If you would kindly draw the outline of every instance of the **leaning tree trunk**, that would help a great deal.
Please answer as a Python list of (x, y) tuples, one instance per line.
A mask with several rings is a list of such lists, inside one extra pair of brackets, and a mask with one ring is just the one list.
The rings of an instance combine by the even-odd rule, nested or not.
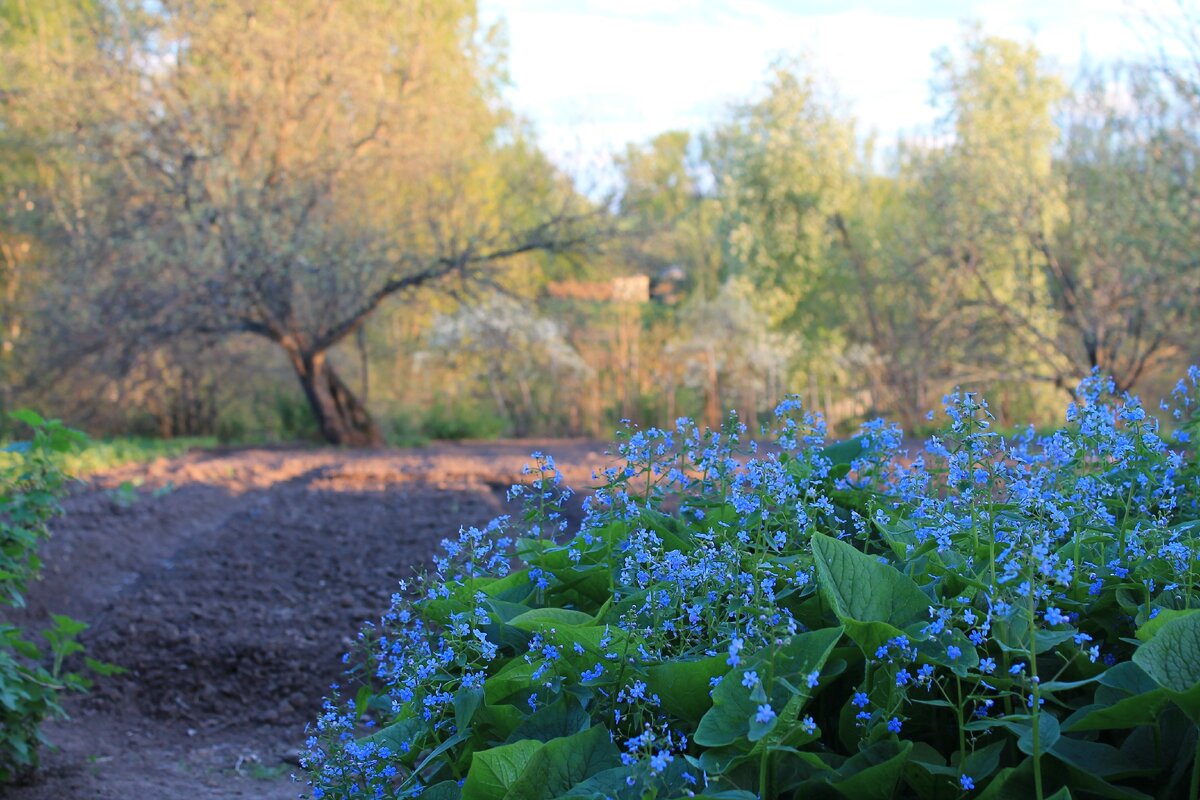
[(325, 352), (310, 355), (294, 355), (292, 360), (307, 399), (316, 419), (322, 437), (330, 444), (358, 447), (379, 446), (382, 442), (382, 438), (376, 425), (366, 408), (351, 391), (347, 385), (336, 373)]

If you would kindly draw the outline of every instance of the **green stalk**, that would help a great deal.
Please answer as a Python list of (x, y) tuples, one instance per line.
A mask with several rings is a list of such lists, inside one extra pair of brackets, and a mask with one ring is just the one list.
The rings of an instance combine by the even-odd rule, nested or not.
[(770, 797), (768, 789), (769, 777), (768, 763), (769, 749), (764, 745), (759, 765), (758, 785), (759, 789), (758, 796), (763, 800), (765, 800)]
[(1200, 726), (1197, 729), (1197, 736), (1190, 782), (1189, 795), (1190, 800), (1197, 800), (1200, 796)]
[[(761, 741), (762, 751), (759, 762), (758, 787), (759, 799), (766, 800), (770, 797), (769, 788), (770, 779), (769, 766), (770, 749), (767, 740)], [(773, 648), (768, 666), (767, 679), (765, 686), (769, 703), (770, 701), (770, 689), (773, 685), (773, 677), (775, 653)]]
[(960, 777), (966, 761), (967, 753), (965, 729), (965, 722), (963, 714), (963, 697), (961, 680), (956, 673), (955, 678), (957, 698), (956, 711), (958, 734)]
[(1033, 592), (1033, 576), (1031, 571), (1030, 582), (1029, 608), (1030, 618), (1030, 670), (1033, 689), (1033, 701), (1031, 713), (1032, 722), (1033, 768), (1034, 773), (1035, 793), (1037, 800), (1044, 800), (1041, 766), (1040, 715), (1040, 687), (1037, 670), (1036, 631), (1035, 600)]

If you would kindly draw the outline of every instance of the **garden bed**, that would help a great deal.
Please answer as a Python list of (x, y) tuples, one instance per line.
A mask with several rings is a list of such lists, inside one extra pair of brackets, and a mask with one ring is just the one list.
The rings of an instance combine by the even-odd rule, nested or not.
[(180, 458), (105, 473), (71, 497), (47, 547), (45, 577), (31, 588), (29, 615), (61, 611), (93, 624), (83, 638), (93, 655), (129, 669), (126, 676), (102, 679), (91, 696), (71, 700), (71, 722), (49, 724), (48, 733), (62, 750), (47, 753), (37, 782), (4, 795), (22, 800), (74, 798), (294, 798), (302, 790), (288, 778), (304, 731), (342, 667), (340, 657), (362, 620), (378, 616), (401, 577), (428, 561), (440, 539), (456, 532), (460, 524), (482, 523), (502, 510), (504, 490), (517, 479), (531, 449), (553, 449), (581, 483), (603, 459), (602, 446), (584, 442), (500, 442), (357, 454), (324, 450), (248, 450), (217, 453), (195, 452)]

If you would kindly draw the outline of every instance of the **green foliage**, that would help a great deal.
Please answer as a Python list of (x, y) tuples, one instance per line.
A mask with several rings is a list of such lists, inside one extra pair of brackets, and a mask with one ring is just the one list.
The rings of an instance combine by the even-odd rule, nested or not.
[(505, 429), (505, 422), (495, 414), (478, 405), (470, 403), (446, 403), (440, 402), (429, 408), (421, 422), (421, 431), (425, 437), (436, 440), (490, 439), (498, 437)]
[[(37, 552), (41, 543), (49, 534), (47, 523), (60, 512), (59, 500), (69, 480), (61, 468), (62, 456), (85, 441), (83, 436), (54, 420), (45, 420), (32, 411), (22, 410), (10, 416), (33, 431), (30, 439), (8, 445), (6, 451), (16, 457), (0, 462), (0, 606), (22, 608), (28, 583), (36, 578), (42, 565)], [(82, 691), (90, 685), (81, 673), (64, 671), (64, 660), (83, 651), (76, 638), (88, 626), (63, 615), (52, 615), (52, 626), (40, 632), (46, 646), (38, 645), (22, 627), (0, 620), (0, 783), (23, 777), (38, 766), (38, 749), (44, 742), (40, 727), (43, 720), (52, 716), (64, 716), (59, 697), (66, 691)], [(88, 659), (89, 669), (107, 673), (111, 668)]]
[[(61, 449), (53, 450), (49, 456), (64, 474), (80, 477), (129, 464), (149, 462), (161, 458), (174, 458), (196, 448), (213, 447), (218, 441), (211, 437), (182, 437), (167, 439), (144, 437), (123, 437), (101, 440), (92, 440), (81, 435), (66, 443)], [(26, 444), (21, 442), (15, 442), (0, 450), (0, 469), (13, 469), (21, 463)]]
[(854, 439), (825, 446), (823, 424), (792, 401), (782, 404), (773, 448), (743, 444), (738, 425), (707, 433), (684, 421), (674, 430), (630, 431), (617, 448), (622, 461), (602, 472), (579, 529), (570, 529), (561, 512), (569, 495), (550, 459), (539, 455), (527, 485), (513, 488), (522, 511), (445, 542), (432, 574), (402, 588), (388, 614), (365, 631), (348, 676), (358, 691), (352, 704), (334, 697), (315, 727), (306, 761), (316, 798), (422, 796), (491, 800), (717, 798), (1068, 797), (1076, 794), (1139, 799), (1150, 785), (1164, 797), (1197, 791), (1200, 757), (1192, 753), (1200, 728), (1200, 477), (1184, 445), (1192, 428), (1200, 369), (1193, 369), (1165, 407), (1182, 428), (1168, 437), (1137, 401), (1095, 376), (1081, 385), (1065, 426), (1041, 436), (994, 434), (987, 405), (969, 393), (948, 397), (944, 424), (918, 459), (901, 458), (901, 431), (875, 420)]
[(278, 437), (284, 441), (312, 441), (319, 438), (318, 426), (311, 407), (298, 393), (287, 393), (280, 391), (274, 395), (273, 410), (278, 423)]
[(388, 445), (398, 447), (416, 447), (426, 444), (428, 439), (422, 427), (417, 413), (411, 410), (404, 410), (391, 415), (383, 421), (382, 425), (384, 438)]

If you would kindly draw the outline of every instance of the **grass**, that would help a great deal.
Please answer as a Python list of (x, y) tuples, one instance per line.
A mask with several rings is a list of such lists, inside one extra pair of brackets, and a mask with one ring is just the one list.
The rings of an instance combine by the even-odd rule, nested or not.
[[(217, 441), (215, 437), (184, 437), (169, 439), (161, 439), (142, 437), (118, 437), (109, 439), (91, 441), (60, 456), (63, 470), (73, 476), (80, 477), (130, 464), (150, 462), (160, 458), (171, 458), (181, 455), (194, 448), (216, 447)], [(0, 466), (17, 456), (0, 451)]]

